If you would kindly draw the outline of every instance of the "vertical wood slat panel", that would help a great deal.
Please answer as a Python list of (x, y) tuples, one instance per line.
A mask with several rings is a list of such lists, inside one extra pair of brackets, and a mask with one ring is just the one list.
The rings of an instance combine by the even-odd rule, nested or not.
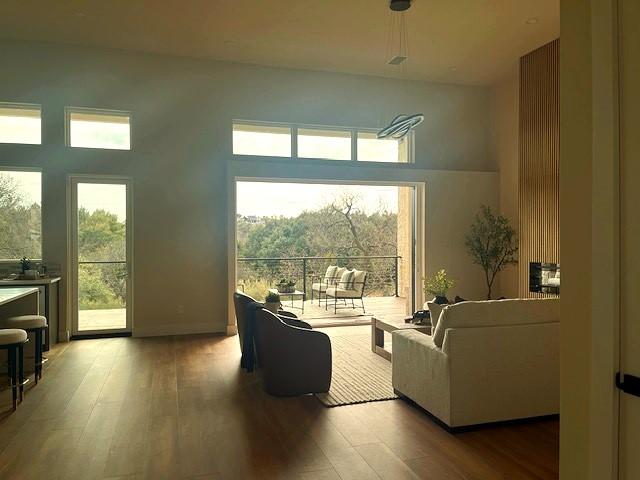
[(556, 40), (520, 58), (519, 127), (519, 254), (518, 281), (519, 295), (523, 298), (548, 296), (529, 292), (529, 262), (545, 262), (560, 263), (559, 238), (559, 97), (558, 55), (559, 40)]

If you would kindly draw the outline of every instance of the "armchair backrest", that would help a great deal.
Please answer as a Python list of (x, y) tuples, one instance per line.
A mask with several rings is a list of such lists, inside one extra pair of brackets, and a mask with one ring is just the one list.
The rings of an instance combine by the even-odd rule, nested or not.
[(245, 325), (248, 306), (255, 301), (252, 297), (241, 292), (234, 292), (234, 304), (236, 317), (236, 321), (241, 350), (242, 352), (243, 346), (243, 341), (245, 329)]
[(354, 270), (355, 273), (354, 278), (354, 284), (355, 290), (359, 290), (362, 297), (364, 295), (364, 291), (366, 284), (368, 274), (366, 271), (362, 271)]

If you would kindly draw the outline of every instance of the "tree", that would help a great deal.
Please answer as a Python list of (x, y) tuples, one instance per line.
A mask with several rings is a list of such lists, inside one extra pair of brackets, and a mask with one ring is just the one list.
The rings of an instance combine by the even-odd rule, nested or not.
[(480, 265), (484, 271), (488, 291), (486, 299), (491, 299), (493, 284), (498, 273), (509, 265), (517, 264), (517, 255), (518, 249), (516, 233), (504, 216), (493, 214), (490, 207), (483, 205), (480, 211), (476, 216), (475, 222), (471, 227), (470, 233), (466, 236), (465, 243), (469, 253), (474, 263)]
[(41, 258), (41, 208), (37, 203), (29, 204), (22, 194), (16, 180), (8, 175), (0, 173), (0, 259), (17, 259), (25, 256), (29, 258)]

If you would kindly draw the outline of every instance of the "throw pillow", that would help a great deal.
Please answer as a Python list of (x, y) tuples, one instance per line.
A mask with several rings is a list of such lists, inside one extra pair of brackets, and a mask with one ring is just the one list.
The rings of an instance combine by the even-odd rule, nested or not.
[(340, 279), (339, 286), (339, 287), (344, 289), (347, 290), (353, 290), (354, 288), (354, 283), (355, 273), (354, 271), (346, 270), (342, 275)]
[(329, 266), (326, 271), (325, 276), (323, 282), (327, 284), (332, 284), (335, 280), (336, 276), (336, 272), (339, 268), (336, 266)]
[(437, 304), (434, 302), (428, 302), (427, 304), (430, 315), (432, 328), (431, 332), (434, 333), (441, 313), (444, 308), (449, 305), (443, 304)]

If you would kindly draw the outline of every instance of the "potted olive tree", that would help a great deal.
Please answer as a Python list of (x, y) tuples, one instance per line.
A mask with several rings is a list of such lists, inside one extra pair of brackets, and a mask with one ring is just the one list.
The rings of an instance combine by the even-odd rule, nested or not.
[(270, 311), (276, 315), (281, 306), (280, 295), (274, 292), (269, 292), (265, 298), (264, 308)]
[(478, 213), (465, 242), (469, 253), (474, 263), (482, 267), (484, 272), (487, 289), (487, 300), (491, 299), (493, 285), (497, 275), (501, 271), (507, 266), (517, 264), (518, 243), (515, 230), (509, 223), (508, 219), (501, 215), (494, 215), (490, 207), (483, 205)]
[(447, 278), (447, 274), (445, 269), (441, 269), (434, 275), (424, 279), (424, 291), (425, 293), (434, 295), (434, 303), (445, 305), (449, 303), (447, 296), (447, 291), (455, 285), (455, 281), (451, 279)]

